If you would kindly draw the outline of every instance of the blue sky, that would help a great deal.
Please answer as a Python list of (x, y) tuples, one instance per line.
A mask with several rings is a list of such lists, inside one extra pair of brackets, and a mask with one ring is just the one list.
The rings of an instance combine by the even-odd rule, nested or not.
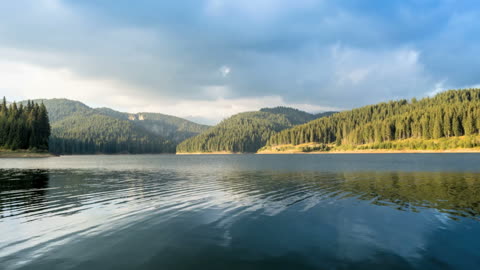
[(391, 99), (421, 97), (446, 89), (478, 86), (480, 65), (480, 2), (471, 0), (392, 0), (388, 1), (266, 0), (187, 0), (183, 1), (123, 0), (15, 0), (0, 3), (0, 93), (11, 99), (66, 97), (79, 100), (93, 106), (106, 106), (125, 111), (153, 111), (177, 115), (206, 123), (214, 123), (234, 113), (276, 105), (292, 106), (312, 112), (335, 109), (347, 109)]

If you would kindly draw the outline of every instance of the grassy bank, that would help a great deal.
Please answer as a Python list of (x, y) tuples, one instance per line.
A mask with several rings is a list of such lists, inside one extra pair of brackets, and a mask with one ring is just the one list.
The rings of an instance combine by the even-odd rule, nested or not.
[(48, 152), (44, 151), (40, 151), (22, 150), (0, 150), (0, 158), (40, 158), (51, 157), (56, 156)]
[(342, 145), (338, 146), (334, 144), (323, 144), (311, 143), (296, 145), (291, 144), (271, 146), (266, 146), (259, 150), (258, 154), (307, 153), (438, 153), (461, 152), (480, 152), (480, 136), (464, 136), (460, 137), (454, 137), (431, 140), (419, 139), (410, 139), (358, 145)]

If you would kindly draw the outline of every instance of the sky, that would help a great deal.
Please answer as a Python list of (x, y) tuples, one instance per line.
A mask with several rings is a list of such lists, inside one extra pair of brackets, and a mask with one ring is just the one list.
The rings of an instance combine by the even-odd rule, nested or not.
[(202, 123), (213, 124), (235, 113), (276, 106), (289, 106), (312, 112), (347, 109), (394, 99), (429, 96), (446, 89), (476, 87), (480, 85), (480, 2), (476, 0), (400, 0), (378, 1), (350, 0), (185, 0), (181, 1), (127, 0), (0, 0), (0, 95), (12, 101), (37, 98), (66, 98), (78, 100), (94, 107), (107, 107), (128, 112), (157, 112), (179, 116)]

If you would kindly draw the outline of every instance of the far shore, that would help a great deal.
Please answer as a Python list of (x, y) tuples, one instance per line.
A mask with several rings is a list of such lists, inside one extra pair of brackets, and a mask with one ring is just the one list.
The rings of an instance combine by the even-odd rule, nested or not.
[(414, 153), (480, 153), (480, 149), (476, 148), (471, 149), (460, 149), (438, 150), (400, 150), (378, 149), (359, 150), (331, 151), (314, 151), (310, 152), (292, 151), (261, 151), (256, 154), (266, 154), (264, 155), (273, 154), (391, 154)]
[[(277, 151), (265, 150), (255, 153), (246, 153), (222, 151), (214, 152), (197, 152), (187, 153), (183, 152), (175, 154), (177, 155), (243, 155), (256, 154), (261, 155), (287, 155), (291, 154), (296, 155), (302, 154), (306, 155), (333, 154), (405, 154), (412, 153), (410, 154), (447, 153), (480, 153), (480, 148), (472, 148), (470, 149), (460, 149), (438, 150), (400, 150), (378, 149), (356, 150), (348, 150), (318, 151), (306, 152), (290, 150), (286, 151)], [(0, 158), (42, 158), (57, 157), (59, 156), (50, 153), (42, 152), (16, 151), (0, 151)], [(124, 155), (134, 155), (132, 154), (115, 154), (107, 156)], [(96, 155), (106, 155), (104, 154), (93, 154)]]
[(46, 152), (34, 152), (26, 150), (14, 151), (10, 151), (0, 150), (0, 158), (41, 158), (56, 157), (56, 155)]
[(181, 152), (177, 152), (176, 155), (230, 155), (247, 154), (256, 154), (254, 153), (247, 153), (235, 152), (223, 151), (219, 151), (217, 152)]
[(338, 150), (328, 151), (314, 151), (310, 152), (292, 151), (267, 151), (265, 150), (260, 152), (254, 153), (243, 153), (223, 151), (217, 152), (208, 152), (176, 153), (176, 155), (228, 155), (251, 154), (267, 155), (282, 154), (393, 154), (416, 153), (476, 153), (480, 153), (480, 148), (469, 148), (465, 149), (460, 149), (438, 150), (401, 150), (379, 149), (355, 150), (348, 150), (342, 151)]

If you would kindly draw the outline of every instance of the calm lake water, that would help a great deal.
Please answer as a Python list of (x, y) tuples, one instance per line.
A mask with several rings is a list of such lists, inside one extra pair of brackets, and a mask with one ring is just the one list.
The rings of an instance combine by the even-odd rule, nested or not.
[(480, 154), (363, 154), (346, 155), (250, 155), (204, 156), (145, 155), (137, 156), (78, 156), (42, 159), (0, 159), (0, 269), (296, 269), (480, 269)]

